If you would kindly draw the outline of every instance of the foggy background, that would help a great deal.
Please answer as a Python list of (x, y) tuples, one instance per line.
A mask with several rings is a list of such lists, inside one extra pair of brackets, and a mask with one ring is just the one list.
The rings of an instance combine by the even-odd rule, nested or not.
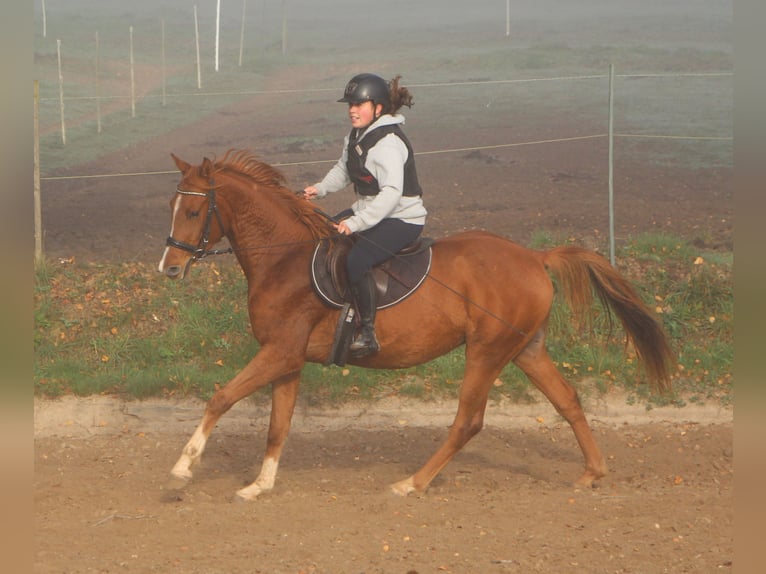
[[(221, 156), (229, 148), (247, 148), (269, 163), (283, 166), (291, 186), (299, 188), (319, 179), (337, 157), (348, 126), (344, 107), (336, 102), (350, 76), (365, 70), (390, 78), (398, 74), (414, 94), (415, 107), (405, 110), (408, 134), (418, 154), (605, 134), (608, 102), (607, 75), (610, 64), (616, 69), (616, 131), (636, 135), (702, 136), (703, 140), (620, 140), (617, 159), (645, 163), (646, 179), (623, 182), (624, 193), (634, 197), (659, 187), (650, 177), (652, 166), (686, 170), (731, 170), (733, 101), (732, 0), (631, 1), (627, 0), (511, 0), (508, 35), (505, 0), (449, 1), (247, 0), (243, 30), (243, 0), (222, 0), (218, 71), (214, 70), (216, 1), (197, 2), (201, 85), (197, 85), (194, 2), (183, 0), (94, 1), (47, 0), (44, 23), (41, 2), (35, 1), (35, 76), (40, 86), (40, 163), (47, 252), (60, 256), (75, 253), (99, 256), (151, 258), (167, 231), (166, 192), (173, 189), (178, 175), (169, 157), (170, 151), (196, 164), (203, 156)], [(440, 234), (478, 226), (524, 241), (529, 238), (528, 212), (545, 211), (547, 201), (538, 191), (551, 183), (575, 205), (560, 207), (564, 213), (593, 201), (605, 185), (606, 150), (603, 143), (587, 147), (501, 148), (488, 152), (422, 156), (417, 164), (425, 185), (442, 193), (481, 184), (502, 197), (521, 198), (521, 192), (533, 192), (523, 210), (511, 211), (504, 200), (475, 196), (475, 203), (458, 203), (462, 221), (440, 220), (436, 193), (430, 197), (431, 223)], [(129, 27), (133, 27), (135, 118), (130, 109)], [(732, 193), (725, 182), (700, 171), (715, 195)], [(131, 214), (129, 247), (111, 241), (126, 222), (125, 213)], [(61, 52), (66, 143), (62, 143), (58, 41)], [(557, 215), (538, 224), (568, 230), (566, 218)], [(559, 182), (571, 164), (587, 173)], [(588, 226), (604, 229), (603, 212), (597, 211)], [(698, 190), (697, 203), (709, 192), (690, 180), (683, 187)], [(636, 223), (641, 230), (659, 224), (656, 217)], [(494, 224), (481, 206), (489, 206), (499, 218)], [(97, 102), (103, 131), (96, 132)], [(164, 20), (164, 66), (160, 26)], [(571, 188), (579, 180), (582, 197)], [(97, 75), (95, 34), (99, 37)], [(148, 174), (130, 178), (114, 174)]]

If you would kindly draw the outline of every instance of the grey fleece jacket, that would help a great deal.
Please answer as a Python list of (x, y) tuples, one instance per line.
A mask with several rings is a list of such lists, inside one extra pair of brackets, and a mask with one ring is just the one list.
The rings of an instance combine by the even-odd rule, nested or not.
[[(363, 231), (373, 227), (386, 218), (396, 218), (412, 224), (424, 225), (427, 213), (421, 197), (408, 197), (403, 195), (404, 165), (408, 157), (407, 146), (394, 134), (388, 134), (376, 143), (368, 152), (364, 167), (375, 177), (379, 184), (380, 192), (374, 196), (356, 195), (356, 200), (351, 207), (355, 214), (344, 221), (352, 232)], [(315, 185), (320, 198), (343, 189), (351, 183), (347, 168), (347, 149), (349, 136), (345, 135), (342, 156), (321, 181)], [(393, 124), (404, 124), (406, 118), (399, 114), (388, 114), (380, 117), (364, 131), (359, 140), (377, 127)]]

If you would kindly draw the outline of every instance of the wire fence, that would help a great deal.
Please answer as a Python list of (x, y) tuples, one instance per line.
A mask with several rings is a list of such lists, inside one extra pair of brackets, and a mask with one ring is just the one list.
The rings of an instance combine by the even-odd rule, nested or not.
[[(411, 84), (412, 89), (429, 89), (444, 90), (462, 87), (520, 86), (526, 84), (559, 83), (609, 79), (609, 131), (580, 135), (511, 142), (462, 146), (418, 151), (416, 156), (429, 156), (493, 150), (526, 146), (539, 146), (569, 142), (609, 139), (609, 220), (610, 260), (614, 265), (614, 226), (612, 176), (613, 153), (612, 149), (614, 138), (679, 141), (686, 140), (729, 142), (733, 139), (731, 134), (709, 135), (704, 134), (712, 128), (704, 122), (692, 126), (700, 133), (629, 133), (613, 131), (613, 83), (616, 78), (625, 81), (650, 78), (682, 80), (701, 79), (729, 79), (734, 75), (730, 72), (631, 74), (614, 75), (610, 66), (610, 74), (560, 76), (544, 78), (496, 80), (477, 81), (473, 80)], [(170, 175), (176, 171), (134, 171), (118, 173), (59, 175), (40, 175), (39, 150), (39, 128), (35, 125), (35, 236), (36, 240), (35, 261), (42, 260), (42, 232), (39, 212), (41, 203), (39, 198), (41, 182), (51, 182), (59, 180), (85, 180), (147, 176)], [(294, 95), (300, 98), (307, 98), (311, 95), (333, 91), (330, 87), (283, 90), (247, 90), (212, 92), (205, 92), (206, 98), (274, 96)], [(274, 167), (321, 165), (337, 162), (337, 157), (288, 162), (273, 162)], [(56, 98), (40, 98), (36, 83), (35, 88), (35, 120), (39, 117), (38, 108), (41, 103), (53, 103)], [(163, 92), (162, 98), (177, 98), (200, 97), (199, 93), (185, 93), (167, 94)], [(102, 96), (77, 96), (78, 100), (95, 100), (97, 107)], [(64, 140), (64, 125), (62, 116), (62, 140)], [(131, 100), (133, 113), (136, 105)], [(63, 111), (63, 99), (59, 101)], [(120, 96), (106, 96), (113, 99)], [(149, 95), (145, 97), (160, 97)]]
[[(286, 94), (301, 95), (335, 92), (338, 88), (306, 88), (304, 89), (246, 90), (215, 92), (189, 92), (159, 95), (148, 94), (143, 98), (174, 98), (219, 97), (234, 96), (239, 97), (262, 96), (277, 96)], [(609, 78), (608, 73), (599, 75), (563, 76), (540, 78), (477, 81), (462, 81), (431, 83), (409, 84), (410, 88), (448, 88), (460, 86), (480, 86), (525, 84), (545, 82), (557, 82), (602, 79)], [(433, 155), (487, 150), (604, 138), (608, 137), (608, 133), (596, 133), (588, 135), (529, 141), (439, 149), (415, 152), (415, 155)], [(716, 141), (733, 141), (733, 136), (729, 134), (713, 136), (689, 133), (684, 134), (620, 133), (612, 133), (617, 138)], [(614, 79), (660, 78), (733, 78), (733, 72), (718, 72), (690, 73), (615, 74)], [(122, 177), (171, 174), (175, 171), (144, 171), (140, 172), (49, 176), (41, 176), (39, 180), (44, 181)], [(273, 163), (277, 167), (321, 164), (336, 162), (337, 158), (323, 159), (295, 162)], [(126, 99), (130, 96), (98, 96), (88, 95), (66, 98), (73, 100), (96, 101), (102, 99)], [(39, 97), (39, 103), (47, 103), (58, 101), (54, 98)]]
[[(43, 235), (38, 227), (40, 185), (52, 186), (58, 182), (171, 175), (176, 171), (129, 169), (119, 173), (60, 173), (56, 172), (191, 123), (234, 102), (253, 100), (264, 101), (269, 114), (279, 106), (325, 105), (325, 94), (337, 92), (337, 87), (311, 86), (294, 89), (241, 89), (242, 84), (262, 84), (259, 68), (243, 66), (243, 50), (248, 49), (250, 62), (283, 67), (286, 55), (321, 41), (326, 54), (321, 65), (337, 66), (336, 50), (354, 45), (347, 33), (327, 34), (339, 15), (346, 15), (346, 3), (320, 7), (308, 2), (261, 2), (247, 10), (248, 0), (241, 0), (241, 12), (227, 4), (223, 21), (218, 1), (213, 24), (211, 7), (184, 6), (181, 10), (140, 0), (133, 6), (135, 21), (124, 31), (114, 18), (114, 9), (95, 2), (92, 24), (107, 29), (88, 37), (79, 20), (79, 11), (53, 5), (53, 18), (47, 18), (44, 0), (41, 9), (42, 38), (38, 37), (40, 71), (46, 76), (35, 87), (35, 161), (36, 237)], [(600, 53), (596, 48), (581, 65), (568, 67), (584, 74), (559, 73), (569, 66), (557, 65), (550, 76), (501, 78), (526, 69), (528, 55), (516, 50), (512, 66), (503, 58), (481, 62), (481, 74), (501, 79), (459, 78), (474, 73), (458, 44), (451, 42), (438, 50), (438, 58), (455, 58), (460, 64), (451, 71), (457, 78), (442, 82), (439, 73), (426, 66), (423, 82), (406, 84), (416, 92), (433, 94), (436, 101), (447, 101), (421, 125), (430, 125), (432, 149), (418, 147), (417, 156), (430, 157), (536, 146), (609, 141), (610, 189), (613, 141), (732, 142), (731, 70), (616, 74), (610, 65), (608, 73), (593, 73), (591, 58)], [(505, 16), (505, 38), (510, 39), (522, 29), (534, 36), (539, 15), (533, 7), (487, 2), (466, 7), (462, 16), (426, 3), (409, 6), (411, 23), (398, 22), (420, 41), (419, 49), (433, 50), (434, 36), (423, 36), (423, 21), (456, 28), (467, 38), (479, 28), (496, 35), (495, 25)], [(461, 145), (439, 146), (438, 130), (445, 113), (461, 113), (460, 122), (476, 127)], [(337, 155), (320, 157), (308, 146), (298, 161), (272, 161), (275, 167), (315, 166), (337, 162)], [(508, 126), (519, 120), (516, 102), (532, 103), (539, 117), (526, 123), (540, 129), (526, 129), (520, 138)], [(573, 134), (546, 116), (546, 109), (570, 110), (582, 120)], [(589, 19), (601, 15), (601, 4), (578, 7), (575, 17)], [(211, 69), (208, 41), (215, 33), (215, 73)], [(287, 25), (301, 34), (288, 51)], [(281, 56), (266, 52), (278, 33)], [(48, 27), (65, 36), (65, 42), (48, 40)], [(481, 47), (490, 58), (496, 48), (482, 36)], [(558, 31), (564, 39), (572, 27), (562, 21)], [(238, 63), (232, 71), (233, 45), (238, 44)], [(227, 70), (219, 73), (219, 55), (230, 64)], [(327, 137), (303, 133), (294, 138), (321, 139)], [(565, 60), (566, 50), (557, 49), (553, 58)], [(485, 113), (476, 103), (481, 100), (487, 110), (492, 104), (492, 113)], [(299, 64), (315, 62), (304, 53)], [(614, 129), (613, 118), (617, 116), (623, 129)], [(220, 54), (219, 39), (230, 47)], [(362, 26), (360, 33), (369, 36), (373, 31)], [(180, 108), (191, 113), (181, 118)], [(614, 82), (620, 82), (615, 99)], [(378, 18), (387, 17), (381, 7)], [(354, 58), (366, 60), (360, 51)], [(727, 57), (719, 60), (727, 68)]]

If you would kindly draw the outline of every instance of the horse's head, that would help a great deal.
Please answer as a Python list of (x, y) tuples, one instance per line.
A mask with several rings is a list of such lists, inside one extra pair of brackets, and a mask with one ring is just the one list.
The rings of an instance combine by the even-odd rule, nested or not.
[(212, 253), (209, 248), (216, 244), (224, 235), (223, 224), (216, 203), (216, 190), (214, 176), (216, 170), (213, 162), (206, 157), (199, 166), (193, 166), (170, 153), (182, 176), (176, 191), (170, 201), (171, 219), (170, 234), (166, 242), (166, 247), (158, 267), (158, 271), (173, 279), (184, 277), (193, 261)]

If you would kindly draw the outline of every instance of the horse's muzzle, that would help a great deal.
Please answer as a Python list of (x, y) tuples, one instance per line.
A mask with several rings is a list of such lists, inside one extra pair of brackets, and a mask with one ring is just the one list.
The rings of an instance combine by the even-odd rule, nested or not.
[(164, 259), (161, 262), (158, 268), (158, 271), (167, 277), (174, 280), (179, 279), (183, 279), (186, 275), (193, 260), (192, 258), (189, 258), (181, 264), (176, 264), (166, 265)]
[(164, 274), (169, 278), (174, 279), (183, 278), (185, 269), (185, 266), (175, 265), (171, 265), (164, 269)]

